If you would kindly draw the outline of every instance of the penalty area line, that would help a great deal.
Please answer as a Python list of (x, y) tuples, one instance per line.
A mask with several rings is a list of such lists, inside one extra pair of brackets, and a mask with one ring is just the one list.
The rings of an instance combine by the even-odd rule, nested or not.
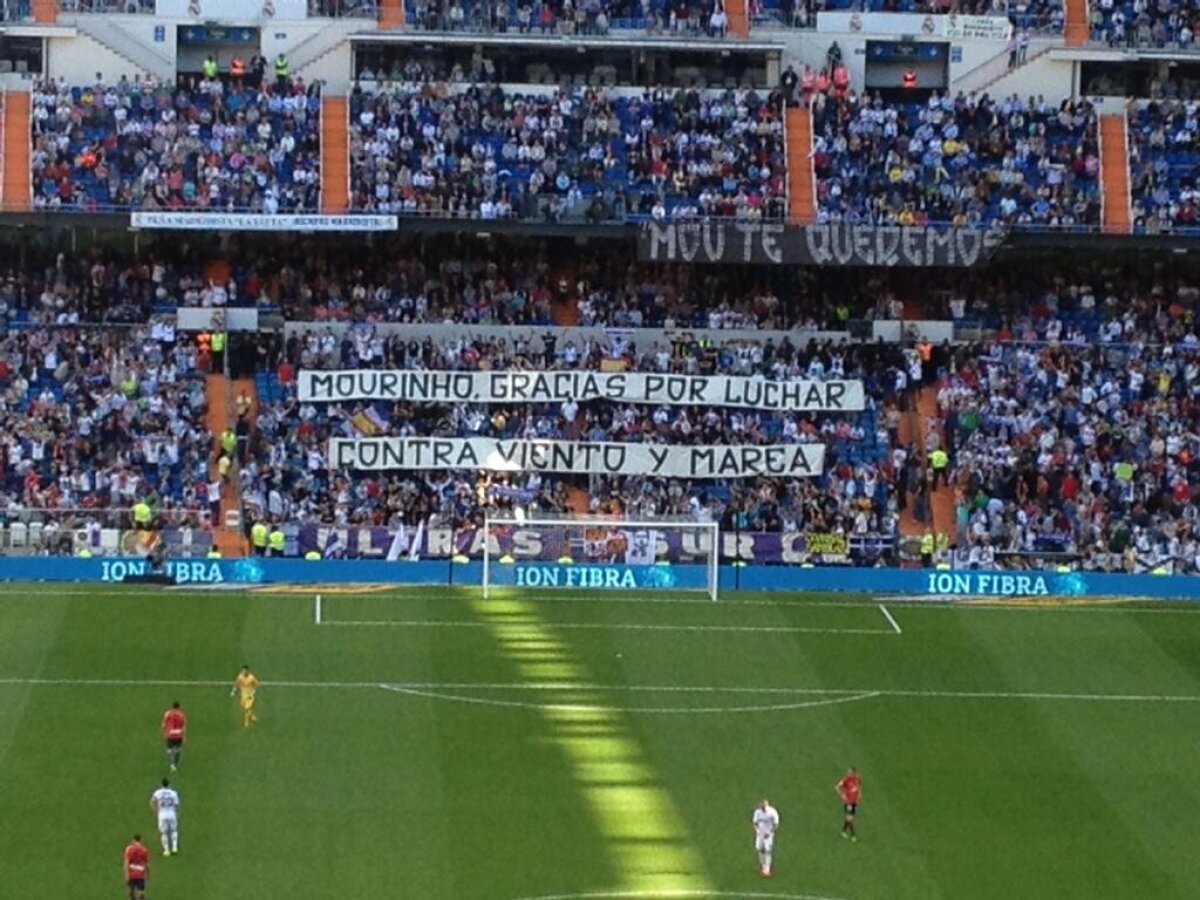
[(875, 691), (850, 694), (833, 691), (827, 698), (742, 706), (729, 705), (719, 706), (686, 707), (626, 706), (597, 703), (539, 703), (473, 696), (414, 688), (396, 684), (380, 683), (380, 689), (421, 698), (495, 707), (525, 709), (554, 712), (664, 714), (670, 715), (752, 713), (789, 711), (838, 705), (871, 699), (879, 695)]

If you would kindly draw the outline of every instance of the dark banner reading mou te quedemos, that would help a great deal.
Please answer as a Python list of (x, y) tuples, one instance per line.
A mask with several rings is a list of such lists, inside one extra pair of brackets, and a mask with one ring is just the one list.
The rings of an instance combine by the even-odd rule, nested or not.
[(638, 237), (639, 258), (645, 261), (771, 265), (776, 264), (879, 267), (969, 267), (987, 263), (1008, 236), (1005, 228), (962, 228), (923, 226), (880, 226), (839, 223), (804, 226), (749, 222), (700, 221), (694, 222), (650, 223), (642, 227)]

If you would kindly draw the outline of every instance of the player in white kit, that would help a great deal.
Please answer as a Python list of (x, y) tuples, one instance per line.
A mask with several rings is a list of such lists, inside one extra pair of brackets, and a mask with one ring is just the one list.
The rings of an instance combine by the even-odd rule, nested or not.
[(771, 877), (775, 835), (780, 825), (780, 816), (776, 809), (770, 805), (769, 800), (765, 799), (755, 809), (752, 816), (752, 821), (755, 834), (755, 845), (759, 860), (760, 873), (764, 878)]
[(161, 787), (153, 793), (150, 799), (150, 807), (157, 815), (159, 832), (165, 857), (178, 852), (178, 837), (180, 798), (176, 791), (170, 787), (169, 779), (163, 778)]

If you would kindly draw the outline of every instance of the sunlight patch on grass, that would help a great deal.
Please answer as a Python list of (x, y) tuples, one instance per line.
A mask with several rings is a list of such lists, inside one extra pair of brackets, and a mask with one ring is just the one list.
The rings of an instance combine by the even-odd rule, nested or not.
[[(606, 698), (597, 691), (572, 691), (570, 701), (588, 709), (551, 707), (541, 710), (549, 732), (545, 739), (562, 751), (588, 808), (604, 838), (621, 891), (638, 892), (682, 890), (703, 891), (712, 889), (700, 857), (687, 838), (682, 818), (618, 712), (606, 708)], [(553, 626), (540, 620), (537, 606), (516, 600), (496, 601), (472, 601), (472, 608), (481, 620), (488, 622), (503, 655), (511, 661), (524, 683), (562, 682), (588, 683), (588, 673), (567, 644), (554, 633)]]

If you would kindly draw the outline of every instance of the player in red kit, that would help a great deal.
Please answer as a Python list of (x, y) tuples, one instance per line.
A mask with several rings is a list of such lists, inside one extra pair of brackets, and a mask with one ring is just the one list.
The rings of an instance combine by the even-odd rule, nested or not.
[(135, 834), (131, 843), (124, 849), (123, 864), (124, 878), (129, 891), (130, 900), (144, 900), (146, 893), (146, 879), (148, 874), (150, 857), (148, 849), (142, 844), (140, 834)]
[(851, 767), (835, 786), (843, 804), (844, 818), (842, 832), (843, 838), (848, 838), (855, 842), (857, 841), (855, 822), (857, 808), (861, 795), (862, 781), (855, 768)]
[(182, 747), (186, 737), (187, 721), (180, 704), (177, 700), (164, 714), (162, 722), (162, 731), (165, 742), (167, 758), (171, 772), (177, 771), (180, 759)]

